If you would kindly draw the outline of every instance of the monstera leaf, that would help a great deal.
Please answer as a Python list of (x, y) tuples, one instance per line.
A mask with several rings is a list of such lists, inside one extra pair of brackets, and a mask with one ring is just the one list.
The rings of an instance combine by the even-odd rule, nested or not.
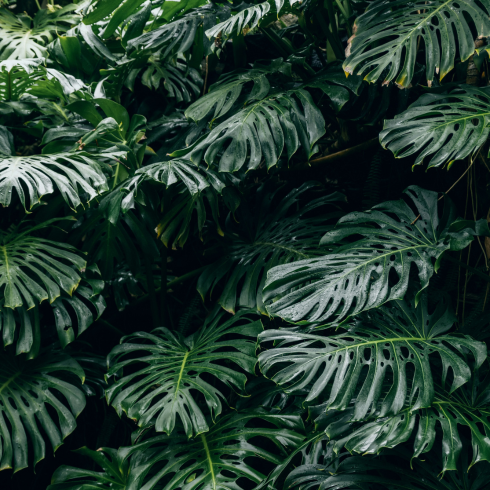
[(329, 219), (336, 218), (342, 213), (333, 209), (318, 215), (317, 209), (345, 200), (342, 194), (336, 193), (312, 200), (305, 204), (301, 200), (308, 191), (315, 190), (316, 184), (309, 182), (289, 193), (279, 201), (275, 197), (278, 192), (271, 192), (267, 186), (260, 187), (254, 204), (238, 207), (237, 218), (238, 224), (230, 215), (228, 219), (224, 238), (217, 237), (212, 247), (207, 248), (206, 254), (215, 253), (220, 258), (208, 266), (198, 280), (197, 289), (203, 298), (221, 282), (223, 292), (217, 302), (226, 310), (234, 314), (237, 302), (240, 307), (257, 308), (261, 313), (266, 314), (262, 299), (262, 291), (268, 270), (274, 266), (319, 255), (324, 251), (318, 249), (318, 234), (325, 231)]
[(384, 75), (385, 84), (393, 79), (402, 87), (409, 87), (414, 73), (419, 37), (423, 40), (425, 50), (427, 82), (430, 86), (436, 72), (442, 78), (453, 69), (456, 51), (463, 62), (474, 53), (474, 39), (478, 36), (485, 37), (490, 35), (490, 0), (482, 0), (478, 2), (472, 0), (417, 0), (409, 3), (404, 0), (377, 0), (372, 2), (366, 12), (357, 19), (354, 26), (354, 36), (350, 39), (346, 53), (347, 57), (343, 66), (347, 73), (365, 74), (365, 81), (374, 82)]
[(27, 232), (16, 234), (11, 234), (3, 232), (0, 236), (2, 240), (0, 262), (0, 287), (2, 291), (2, 308), (9, 308), (13, 309), (24, 306), (29, 309), (35, 307), (36, 304), (48, 299), (52, 303), (64, 290), (69, 296), (76, 289), (81, 279), (77, 271), (84, 269), (86, 265), (86, 261), (80, 257), (77, 250), (70, 245), (28, 235), (28, 233), (37, 228), (33, 227)]
[(284, 483), (284, 487), (292, 490), (337, 490), (341, 489), (388, 490), (457, 490), (463, 489), (480, 490), (487, 488), (490, 471), (488, 467), (479, 467), (478, 471), (467, 472), (467, 464), (459, 464), (457, 470), (441, 476), (433, 469), (440, 465), (440, 461), (432, 455), (428, 455), (423, 464), (415, 460), (410, 462), (410, 455), (405, 451), (398, 450), (375, 458), (356, 456), (343, 457), (339, 460), (331, 456), (322, 463), (309, 463), (303, 464), (294, 469), (287, 477)]
[[(159, 57), (162, 62), (172, 54), (183, 53), (189, 50), (196, 41), (196, 35), (203, 36), (202, 32), (197, 29), (202, 26), (205, 30), (215, 25), (218, 19), (223, 19), (229, 16), (229, 7), (211, 5), (207, 5), (186, 13), (180, 18), (141, 35), (131, 40), (127, 43), (127, 49), (149, 50), (153, 53), (160, 49)], [(211, 43), (203, 41), (204, 54), (209, 54)]]
[(79, 490), (93, 488), (104, 488), (108, 483), (111, 489), (118, 490), (126, 490), (129, 473), (129, 463), (122, 458), (119, 451), (109, 448), (104, 447), (95, 451), (83, 447), (73, 452), (89, 458), (104, 470), (101, 472), (97, 472), (63, 465), (57, 468), (52, 477), (51, 485), (47, 486), (47, 490)]
[(250, 83), (253, 83), (252, 90), (244, 97), (243, 104), (256, 100), (260, 100), (267, 96), (270, 90), (270, 83), (267, 76), (278, 72), (290, 77), (291, 75), (291, 64), (283, 62), (282, 58), (271, 61), (270, 65), (263, 65), (255, 63), (254, 68), (247, 70), (235, 72), (223, 76), (214, 84), (210, 87), (209, 92), (200, 98), (187, 108), (184, 115), (197, 123), (206, 118), (214, 110), (212, 118), (214, 120), (229, 113), (244, 91), (245, 86)]
[(47, 9), (40, 9), (32, 19), (26, 14), (16, 16), (8, 10), (4, 8), (0, 8), (0, 59), (4, 60), (9, 59), (14, 59), (39, 58), (45, 56), (46, 52), (45, 46), (55, 38), (57, 32), (60, 33), (69, 29), (70, 25), (78, 22), (81, 17), (73, 13), (78, 5), (70, 4), (59, 10), (51, 11)]
[[(93, 198), (99, 193), (108, 189), (106, 178), (99, 163), (89, 154), (84, 152), (40, 155), (0, 157), (0, 204), (7, 207), (11, 204), (13, 188), (15, 190), (24, 208), (26, 207), (26, 189), (29, 200), (29, 209), (39, 203), (44, 195), (53, 193), (55, 186), (66, 202), (74, 209), (81, 204), (80, 190), (88, 194), (89, 199)], [(114, 158), (121, 154), (117, 153), (106, 153), (103, 157)]]
[(225, 41), (233, 35), (241, 34), (245, 28), (249, 29), (254, 29), (270, 10), (270, 6), (269, 2), (264, 2), (245, 9), (234, 15), (228, 19), (207, 30), (205, 33), (208, 38), (213, 38), (221, 35), (222, 40)]
[[(104, 281), (97, 279), (90, 279), (84, 278), (73, 295), (62, 294), (53, 304), (53, 311), (60, 344), (63, 348), (67, 345), (72, 342), (100, 317), (106, 308), (105, 300), (101, 294), (104, 287)], [(70, 315), (70, 309), (75, 314), (76, 322), (73, 321)], [(98, 269), (91, 265), (90, 269)], [(75, 324), (78, 330), (75, 333)]]
[[(184, 102), (189, 103), (200, 95), (203, 83), (198, 71), (179, 62), (173, 63), (164, 63), (152, 62), (142, 74), (142, 84), (150, 88), (158, 89), (163, 81), (163, 86), (166, 91), (168, 97), (174, 98), (176, 103)], [(133, 70), (132, 77), (137, 76)]]
[(364, 424), (361, 428), (342, 438), (335, 441), (336, 451), (343, 446), (352, 453), (367, 454), (376, 454), (383, 448), (392, 448), (407, 441), (415, 433), (415, 440), (413, 450), (413, 458), (418, 458), (432, 449), (436, 438), (436, 426), (442, 428), (442, 472), (449, 470), (456, 470), (463, 446), (459, 431), (459, 426), (464, 427), (471, 433), (471, 442), (473, 453), (473, 458), (469, 467), (480, 461), (490, 461), (490, 444), (488, 437), (490, 430), (490, 412), (487, 407), (476, 407), (468, 406), (466, 396), (450, 395), (437, 393), (430, 407), (416, 410), (407, 408), (396, 415), (389, 417), (382, 417), (375, 421)]
[[(482, 221), (472, 223), (473, 228), (464, 229), (466, 222), (453, 226), (458, 230), (453, 232), (450, 226), (455, 220), (454, 209), (447, 196), (445, 200), (446, 208), (441, 220), (438, 216), (437, 193), (412, 186), (404, 192), (412, 200), (420, 216), (416, 215), (405, 201), (392, 201), (375, 206), (371, 211), (351, 213), (340, 220), (337, 229), (328, 233), (322, 238), (320, 245), (338, 244), (342, 239), (354, 235), (360, 235), (364, 238), (342, 246), (333, 253), (320, 258), (309, 259), (275, 267), (269, 271), (263, 294), (265, 301), (284, 295), (267, 307), (268, 312), (291, 321), (323, 322), (335, 314), (338, 320), (381, 305), (387, 301), (402, 298), (407, 290), (411, 267), (416, 268), (421, 290), (427, 286), (442, 255), (446, 250), (459, 250), (470, 244), (474, 234), (488, 234), (488, 226)], [(397, 281), (391, 280), (390, 274), (396, 275)]]
[(45, 457), (46, 445), (45, 439), (48, 439), (54, 451), (63, 443), (63, 439), (75, 429), (77, 417), (85, 407), (85, 397), (83, 391), (72, 382), (78, 377), (83, 383), (84, 373), (78, 363), (67, 355), (54, 351), (46, 351), (34, 360), (23, 359), (0, 350), (0, 435), (0, 469), (12, 468), (17, 471), (28, 466), (28, 453), (32, 454), (34, 465)]
[[(139, 456), (140, 460), (139, 464), (132, 464), (132, 469), (126, 490), (149, 490), (156, 488), (163, 490), (172, 490), (178, 488), (185, 488), (184, 484), (192, 482), (192, 486), (201, 490), (223, 490), (243, 488), (236, 483), (239, 478), (247, 487), (260, 482), (264, 477), (260, 470), (263, 463), (256, 463), (255, 457), (278, 465), (288, 453), (296, 448), (304, 438), (304, 428), (300, 415), (271, 414), (264, 410), (230, 413), (222, 418), (208, 432), (190, 440), (180, 431), (168, 436), (154, 437), (128, 448), (121, 448), (120, 452), (132, 458), (142, 452), (146, 457)], [(268, 423), (273, 428), (264, 428), (264, 422)]]
[[(379, 417), (401, 413), (407, 403), (410, 411), (429, 407), (434, 399), (433, 364), (429, 362), (429, 356), (437, 354), (442, 362), (442, 386), (446, 381), (447, 371), (450, 366), (454, 375), (449, 393), (453, 392), (469, 380), (471, 375), (466, 352), (471, 352), (476, 367), (480, 366), (486, 358), (486, 345), (465, 336), (459, 336), (448, 333), (455, 319), (444, 302), (440, 303), (432, 314), (429, 313), (425, 294), (416, 309), (413, 302), (395, 301), (360, 318), (343, 333), (327, 336), (279, 330), (268, 330), (260, 335), (260, 340), (280, 342), (278, 346), (259, 355), (261, 371), (289, 392), (309, 388), (305, 402), (316, 400), (324, 391), (329, 393), (327, 408), (331, 409), (346, 410), (354, 396), (356, 400), (350, 421), (364, 420), (370, 410), (374, 411), (381, 394), (385, 393), (379, 413)], [(407, 369), (407, 365), (413, 366), (413, 371)]]
[[(204, 397), (208, 411), (213, 419), (222, 412), (222, 399), (226, 398), (219, 389), (203, 379), (202, 374), (210, 375), (225, 385), (243, 391), (245, 387), (246, 375), (223, 364), (222, 360), (227, 359), (247, 372), (253, 372), (256, 361), (254, 340), (263, 327), (260, 321), (252, 321), (246, 313), (241, 312), (228, 321), (223, 321), (223, 314), (214, 315), (212, 319), (207, 321), (199, 331), (185, 338), (164, 328), (157, 329), (150, 333), (140, 332), (122, 339), (122, 343), (113, 349), (108, 358), (110, 366), (108, 376), (115, 376), (121, 369), (135, 365), (140, 367), (115, 382), (107, 391), (107, 401), (120, 413), (124, 411), (142, 427), (154, 421), (157, 432), (173, 433), (178, 414), (188, 437), (200, 434), (209, 430), (209, 424), (193, 393), (197, 391)], [(224, 336), (231, 334), (241, 337), (223, 341)], [(136, 353), (140, 353), (138, 357), (127, 357)]]
[(454, 160), (461, 160), (477, 151), (486, 141), (490, 132), (490, 93), (485, 89), (479, 89), (470, 85), (463, 85), (449, 93), (429, 93), (422, 96), (404, 112), (398, 115), (392, 120), (385, 121), (384, 129), (380, 134), (380, 141), (383, 146), (391, 150), (397, 158), (401, 158), (418, 153), (413, 165), (418, 165), (423, 163), (424, 158), (429, 158), (428, 167), (443, 167), (447, 164), (451, 165)]
[[(176, 158), (166, 161), (155, 162), (140, 169), (134, 174), (140, 179), (149, 180), (164, 184), (167, 188), (178, 182), (182, 182), (191, 195), (198, 194), (211, 185), (203, 174), (203, 169), (200, 169), (189, 160)], [(132, 190), (128, 183), (127, 189)]]
[(304, 88), (300, 88), (270, 95), (264, 99), (250, 104), (212, 129), (209, 134), (186, 151), (197, 166), (203, 159), (209, 165), (214, 164), (218, 166), (220, 172), (235, 172), (245, 165), (250, 169), (256, 169), (264, 158), (268, 169), (275, 165), (286, 147), (288, 161), (301, 145), (305, 158), (309, 159), (314, 152), (314, 145), (325, 132), (325, 122), (321, 113), (314, 103), (310, 94)]
[(24, 59), (22, 60), (5, 60), (0, 62), (0, 101), (18, 101), (20, 96), (24, 94), (28, 87), (34, 84), (36, 79), (35, 75), (38, 73), (39, 65), (44, 61), (41, 59)]

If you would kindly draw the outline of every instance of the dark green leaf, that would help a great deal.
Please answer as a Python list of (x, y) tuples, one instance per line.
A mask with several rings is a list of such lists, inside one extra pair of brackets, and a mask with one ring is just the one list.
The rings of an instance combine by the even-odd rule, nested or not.
[[(200, 392), (204, 397), (207, 406), (213, 420), (221, 413), (224, 396), (219, 389), (203, 379), (202, 375), (206, 373), (214, 377), (228, 387), (244, 391), (246, 379), (246, 375), (220, 363), (221, 359), (228, 359), (247, 372), (252, 373), (256, 362), (255, 353), (255, 338), (263, 328), (260, 321), (253, 321), (242, 311), (227, 321), (223, 321), (223, 315), (215, 312), (214, 317), (206, 322), (199, 331), (186, 338), (161, 327), (151, 333), (139, 332), (122, 339), (121, 345), (114, 348), (107, 358), (110, 366), (108, 376), (116, 375), (124, 368), (144, 365), (138, 369), (116, 381), (107, 391), (107, 400), (120, 413), (124, 410), (130, 418), (136, 419), (141, 427), (153, 422), (158, 432), (162, 431), (170, 434), (174, 429), (178, 414), (188, 437), (196, 436), (209, 430), (208, 422), (201, 408), (196, 401), (193, 391)], [(234, 334), (234, 340), (223, 340), (224, 335)], [(135, 353), (140, 353), (139, 357), (127, 356)]]
[(487, 90), (474, 87), (466, 84), (448, 93), (429, 93), (422, 96), (404, 112), (398, 115), (394, 119), (385, 121), (384, 128), (380, 135), (380, 141), (383, 146), (393, 152), (397, 158), (402, 158), (412, 155), (417, 154), (414, 165), (422, 164), (425, 158), (429, 159), (427, 167), (439, 167), (450, 166), (456, 160), (461, 160), (475, 153), (486, 141), (490, 132), (490, 95)]
[[(479, 36), (484, 37), (490, 35), (490, 0), (482, 0), (478, 2), (472, 0), (417, 0), (410, 2), (403, 0), (376, 0), (370, 4), (366, 12), (357, 19), (354, 26), (354, 36), (350, 39), (346, 53), (347, 58), (343, 65), (345, 71), (352, 74), (366, 74), (364, 79), (372, 83), (384, 75), (384, 83), (394, 79), (400, 87), (409, 87), (413, 77), (418, 47), (418, 39), (422, 40), (425, 46), (426, 76), (429, 86), (433, 80), (435, 73), (439, 74), (441, 79), (453, 69), (457, 51), (462, 61), (466, 60), (475, 52), (474, 39)], [(470, 20), (475, 33), (471, 29)]]
[[(0, 350), (0, 438), (2, 442), (0, 449), (0, 469), (12, 468), (17, 471), (28, 466), (28, 454), (31, 450), (34, 465), (44, 458), (46, 447), (45, 438), (48, 439), (54, 451), (63, 444), (63, 439), (75, 429), (77, 417), (85, 407), (85, 397), (82, 390), (70, 381), (63, 380), (68, 373), (74, 375), (84, 382), (84, 372), (76, 361), (65, 354), (47, 350), (34, 360), (28, 360), (8, 354)], [(55, 419), (51, 413), (56, 413)], [(53, 412), (48, 411), (48, 406)]]
[[(461, 229), (454, 237), (449, 232), (449, 226), (456, 218), (453, 207), (447, 197), (445, 214), (439, 219), (437, 205), (437, 193), (424, 190), (416, 186), (410, 186), (405, 192), (413, 202), (420, 216), (418, 217), (405, 201), (392, 201), (375, 206), (371, 211), (351, 213), (340, 220), (337, 229), (326, 234), (321, 240), (320, 245), (337, 244), (345, 238), (361, 234), (364, 238), (348, 244), (321, 258), (309, 259), (275, 267), (269, 271), (264, 291), (264, 302), (283, 295), (267, 307), (268, 312), (294, 322), (304, 321), (313, 322), (325, 321), (334, 315), (338, 315), (338, 320), (365, 310), (378, 307), (388, 301), (404, 297), (408, 287), (410, 271), (413, 266), (420, 281), (419, 291), (426, 288), (443, 253), (447, 250), (455, 250), (467, 245), (474, 238)], [(390, 272), (396, 274), (397, 282), (390, 282)]]

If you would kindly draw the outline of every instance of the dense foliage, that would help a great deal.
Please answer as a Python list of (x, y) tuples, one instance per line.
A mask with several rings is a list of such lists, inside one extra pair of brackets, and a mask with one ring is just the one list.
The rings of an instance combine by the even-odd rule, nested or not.
[(43, 490), (171, 490), (486, 489), (490, 476), (490, 370), (487, 345), (490, 335), (490, 162), (486, 159), (490, 129), (490, 0), (269, 0), (257, 3), (217, 0), (82, 0), (74, 5), (50, 0), (0, 0), (0, 488)]

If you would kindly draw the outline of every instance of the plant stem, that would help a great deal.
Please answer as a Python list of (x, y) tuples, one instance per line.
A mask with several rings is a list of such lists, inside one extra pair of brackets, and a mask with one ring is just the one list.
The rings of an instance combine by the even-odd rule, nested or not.
[(336, 3), (341, 13), (344, 18), (346, 25), (346, 29), (350, 37), (352, 35), (352, 31), (349, 22), (349, 16), (345, 9), (340, 0), (335, 0)]
[(343, 51), (341, 44), (340, 45), (338, 41), (338, 37), (331, 32), (329, 25), (324, 18), (320, 9), (317, 15), (317, 19), (321, 27), (325, 33), (327, 40), (332, 48), (337, 59), (341, 59), (345, 57)]

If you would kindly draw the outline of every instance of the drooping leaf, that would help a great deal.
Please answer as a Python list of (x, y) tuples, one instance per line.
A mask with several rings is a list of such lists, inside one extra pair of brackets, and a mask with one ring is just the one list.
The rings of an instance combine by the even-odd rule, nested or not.
[[(229, 17), (229, 8), (225, 7), (220, 7), (210, 4), (193, 10), (184, 14), (181, 18), (163, 25), (130, 40), (127, 44), (128, 51), (135, 49), (142, 50), (151, 50), (152, 53), (160, 50), (159, 57), (161, 61), (166, 60), (171, 54), (182, 53), (186, 52), (193, 46), (196, 35), (200, 26), (207, 28), (215, 25), (218, 19)], [(205, 48), (206, 55), (211, 43), (207, 42)]]
[[(486, 358), (486, 345), (468, 337), (448, 333), (455, 320), (446, 302), (439, 303), (434, 312), (429, 314), (426, 294), (415, 309), (414, 302), (395, 301), (365, 314), (348, 327), (344, 333), (326, 336), (315, 333), (310, 334), (280, 330), (268, 330), (260, 335), (261, 341), (281, 341), (280, 345), (259, 355), (261, 371), (289, 391), (309, 389), (305, 402), (316, 400), (322, 393), (329, 394), (326, 409), (347, 410), (352, 398), (356, 400), (350, 421), (361, 421), (371, 412), (376, 411), (378, 402), (384, 392), (378, 417), (398, 414), (408, 405), (410, 412), (430, 406), (434, 399), (434, 367), (428, 356), (438, 354), (443, 366), (441, 374), (442, 386), (446, 381), (448, 367), (452, 369), (453, 377), (449, 392), (453, 392), (469, 380), (472, 373), (465, 353), (470, 351), (478, 368)], [(407, 369), (408, 364), (414, 367), (413, 371)]]
[[(342, 413), (342, 420), (336, 417), (333, 410), (332, 416), (325, 417), (324, 405), (314, 408), (322, 410), (323, 414), (317, 420), (325, 419), (329, 425), (325, 429), (325, 433), (333, 442), (333, 448), (337, 453), (344, 445), (351, 453), (378, 454), (385, 449), (403, 449), (411, 467), (415, 466), (416, 470), (410, 472), (417, 475), (420, 470), (427, 471), (426, 460), (434, 459), (434, 455), (440, 454), (437, 446), (441, 445), (442, 455), (430, 464), (443, 474), (451, 469), (449, 480), (456, 484), (455, 488), (462, 488), (461, 475), (468, 473), (477, 462), (487, 461), (490, 456), (488, 437), (490, 429), (488, 403), (490, 393), (487, 382), (482, 386), (478, 381), (478, 371), (474, 370), (471, 384), (467, 383), (451, 394), (437, 386), (434, 400), (429, 407), (413, 410), (407, 406), (397, 415), (381, 417), (378, 409), (362, 424), (353, 424), (351, 420), (353, 412), (353, 407)], [(470, 474), (479, 475), (482, 467), (478, 464), (476, 473), (473, 469)], [(466, 438), (471, 435), (470, 441)]]
[(136, 275), (142, 266), (144, 254), (153, 260), (160, 255), (156, 246), (153, 233), (149, 231), (143, 220), (139, 219), (133, 212), (129, 211), (122, 217), (120, 210), (120, 202), (115, 201), (113, 208), (107, 201), (102, 201), (98, 209), (88, 212), (80, 218), (79, 223), (74, 228), (70, 236), (71, 242), (79, 246), (81, 250), (89, 255), (92, 261), (98, 265), (103, 280), (112, 280), (118, 263), (125, 262)]
[(181, 181), (176, 185), (171, 187), (165, 191), (164, 204), (161, 217), (156, 227), (157, 237), (168, 247), (173, 249), (182, 248), (186, 243), (192, 228), (193, 218), (196, 217), (196, 227), (200, 236), (206, 222), (207, 212), (206, 207), (206, 201), (211, 211), (211, 216), (217, 228), (218, 233), (222, 234), (218, 219), (219, 208), (218, 207), (218, 193), (211, 187), (204, 188), (204, 191), (192, 194), (184, 185)]
[(434, 471), (440, 464), (439, 459), (429, 454), (424, 462), (410, 461), (410, 455), (405, 451), (397, 450), (377, 457), (361, 456), (350, 456), (339, 459), (331, 458), (320, 464), (309, 463), (300, 465), (289, 474), (284, 483), (285, 487), (292, 490), (338, 490), (342, 489), (385, 490), (459, 490), (463, 489), (482, 490), (487, 487), (490, 474), (488, 467), (481, 466), (474, 470), (467, 472), (467, 465), (463, 463), (458, 466), (457, 472), (452, 472), (441, 475)]
[(258, 190), (255, 202), (246, 203), (239, 208), (235, 220), (230, 216), (227, 221), (224, 237), (216, 237), (206, 254), (215, 253), (218, 257), (217, 261), (211, 263), (198, 279), (197, 288), (203, 299), (221, 282), (223, 292), (217, 302), (226, 310), (234, 314), (237, 303), (241, 307), (258, 309), (261, 313), (266, 314), (262, 298), (262, 291), (268, 270), (277, 265), (316, 256), (324, 253), (318, 246), (318, 235), (327, 229), (329, 219), (338, 217), (341, 213), (333, 206), (319, 215), (314, 211), (326, 205), (336, 204), (346, 198), (338, 192), (304, 203), (304, 194), (315, 190), (316, 184), (309, 182), (293, 190), (280, 200), (274, 199), (277, 193), (264, 186)]
[[(41, 201), (42, 196), (53, 193), (56, 187), (65, 200), (72, 208), (76, 208), (81, 202), (80, 195), (82, 191), (88, 194), (89, 199), (93, 199), (97, 194), (108, 189), (106, 178), (99, 163), (89, 154), (84, 152), (72, 152), (68, 153), (23, 156), (11, 156), (7, 158), (0, 158), (0, 203), (4, 206), (10, 205), (12, 198), (12, 189), (16, 192), (23, 206), (26, 207), (26, 189), (30, 208)], [(106, 158), (115, 158), (122, 153), (113, 152), (102, 155)]]
[[(107, 400), (120, 414), (123, 410), (141, 426), (154, 422), (157, 432), (173, 433), (178, 414), (188, 438), (209, 431), (208, 420), (195, 398), (194, 389), (204, 397), (208, 410), (213, 420), (221, 413), (224, 396), (220, 389), (204, 380), (202, 375), (206, 373), (230, 388), (245, 391), (246, 375), (220, 362), (227, 358), (246, 372), (253, 372), (256, 361), (254, 340), (248, 340), (247, 336), (254, 339), (262, 329), (261, 321), (254, 321), (244, 312), (240, 312), (231, 319), (224, 322), (223, 314), (219, 313), (205, 323), (199, 331), (186, 338), (165, 328), (156, 329), (151, 333), (139, 332), (122, 339), (122, 343), (111, 351), (108, 358), (110, 366), (108, 376), (114, 376), (124, 368), (136, 365), (138, 369), (116, 381), (107, 391)], [(224, 335), (235, 335), (232, 340), (223, 340)], [(137, 353), (138, 357), (130, 356)]]
[[(232, 490), (240, 488), (236, 482), (240, 480), (249, 485), (259, 483), (264, 477), (261, 471), (261, 464), (254, 461), (254, 456), (278, 465), (288, 453), (296, 448), (304, 438), (304, 428), (300, 415), (271, 414), (264, 410), (246, 412), (232, 413), (222, 417), (209, 431), (189, 440), (181, 431), (168, 436), (160, 436), (154, 437), (125, 449), (127, 456), (133, 457), (144, 451), (149, 456), (133, 466), (126, 490), (149, 490), (156, 488), (171, 490), (191, 484), (195, 488), (202, 490)], [(271, 424), (273, 428), (263, 428), (264, 421)], [(158, 485), (163, 479), (163, 485)]]
[[(458, 228), (456, 232), (451, 232), (450, 225), (456, 218), (453, 206), (449, 199), (445, 198), (445, 210), (443, 216), (439, 218), (437, 193), (412, 186), (404, 192), (413, 202), (420, 216), (415, 213), (405, 201), (392, 201), (375, 206), (371, 211), (352, 213), (340, 219), (336, 230), (329, 232), (322, 238), (320, 245), (337, 244), (348, 236), (363, 235), (362, 239), (347, 244), (324, 257), (304, 260), (270, 269), (263, 293), (265, 301), (281, 296), (277, 301), (270, 303), (267, 307), (268, 312), (294, 322), (304, 321), (321, 323), (336, 314), (338, 320), (365, 310), (377, 307), (390, 300), (402, 298), (407, 291), (410, 271), (413, 267), (420, 281), (420, 291), (426, 288), (443, 253), (447, 250), (460, 250), (471, 242), (475, 233), (488, 234), (488, 227), (482, 222), (476, 222), (479, 231)], [(390, 280), (390, 274), (394, 274), (398, 280)]]
[(67, 355), (56, 351), (46, 351), (32, 361), (18, 356), (13, 356), (0, 349), (0, 469), (12, 468), (17, 471), (28, 466), (28, 455), (31, 451), (34, 466), (45, 457), (47, 438), (54, 451), (63, 444), (63, 439), (75, 429), (77, 417), (85, 407), (85, 395), (70, 379), (69, 374), (83, 382), (84, 373), (79, 364)]
[(346, 52), (347, 58), (343, 65), (345, 72), (365, 75), (365, 80), (375, 83), (385, 70), (389, 70), (384, 78), (384, 82), (395, 80), (397, 84), (403, 87), (409, 87), (414, 73), (419, 37), (425, 46), (426, 77), (430, 86), (436, 72), (441, 79), (453, 69), (457, 51), (462, 62), (466, 60), (475, 52), (474, 38), (490, 36), (490, 2), (486, 0), (432, 0), (428, 2), (417, 0), (410, 2), (403, 0), (377, 0), (372, 2), (366, 12), (357, 19), (354, 26), (354, 34), (350, 41)]
[(267, 169), (275, 166), (285, 149), (288, 161), (301, 146), (306, 160), (314, 153), (314, 145), (325, 132), (325, 122), (320, 111), (316, 106), (310, 94), (301, 88), (270, 95), (262, 100), (250, 104), (212, 129), (208, 135), (186, 151), (197, 166), (203, 160), (209, 165), (217, 165), (220, 172), (234, 172), (246, 165), (248, 169), (256, 169), (264, 158)]
[[(138, 170), (135, 175), (140, 181), (149, 179), (164, 184), (167, 188), (178, 182), (182, 182), (192, 196), (206, 189), (210, 184), (202, 174), (203, 170), (200, 174), (198, 167), (194, 165), (191, 161), (183, 159), (175, 158), (167, 161), (156, 162), (146, 166)], [(128, 190), (132, 190), (130, 187)]]
[(397, 158), (401, 158), (417, 154), (414, 165), (422, 164), (424, 159), (428, 159), (428, 167), (443, 167), (457, 160), (461, 160), (475, 153), (486, 141), (490, 132), (489, 124), (490, 120), (490, 95), (487, 90), (467, 85), (463, 85), (449, 93), (429, 93), (422, 96), (405, 111), (397, 115), (394, 119), (385, 121), (384, 128), (380, 135), (380, 141), (383, 146), (393, 152)]
[[(104, 287), (104, 281), (97, 279), (83, 279), (73, 295), (62, 294), (53, 304), (53, 310), (56, 326), (61, 347), (63, 348), (72, 342), (100, 317), (106, 308), (106, 302), (101, 294)], [(73, 321), (69, 311), (73, 311), (76, 322)]]
[(351, 453), (368, 454), (375, 454), (384, 448), (392, 448), (407, 441), (415, 433), (415, 439), (413, 447), (413, 458), (425, 457), (425, 453), (429, 452), (433, 447), (436, 439), (436, 428), (442, 429), (442, 472), (449, 470), (456, 470), (463, 446), (459, 427), (464, 427), (470, 431), (473, 457), (469, 467), (473, 466), (477, 462), (490, 460), (490, 443), (488, 439), (490, 432), (490, 412), (487, 407), (472, 407), (467, 405), (467, 398), (463, 396), (442, 394), (437, 393), (430, 407), (414, 410), (408, 407), (396, 415), (385, 417), (381, 416), (378, 420), (364, 424), (361, 428), (334, 442), (337, 450), (344, 445)]

